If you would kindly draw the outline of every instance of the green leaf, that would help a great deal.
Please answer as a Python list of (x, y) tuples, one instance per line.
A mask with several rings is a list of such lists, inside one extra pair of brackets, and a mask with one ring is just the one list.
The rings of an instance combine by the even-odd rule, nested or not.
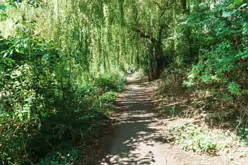
[(15, 50), (17, 51), (15, 52), (21, 53), (19, 54), (24, 54), (24, 49), (20, 48)]
[(244, 1), (245, 0), (234, 0), (234, 3), (227, 7), (227, 9), (233, 9), (237, 6), (241, 5)]
[(237, 6), (243, 3), (244, 0), (234, 0), (234, 5)]
[(222, 17), (226, 18), (224, 17), (229, 17), (234, 13), (232, 12), (228, 11), (230, 12), (225, 11), (222, 13)]
[(24, 48), (26, 49), (27, 48), (29, 44), (29, 40), (26, 39), (24, 43)]
[(8, 56), (8, 52), (5, 52), (3, 56), (3, 58), (7, 57)]
[(48, 59), (49, 58), (49, 54), (44, 54), (46, 55), (43, 55), (42, 59)]
[(235, 82), (231, 82), (228, 87), (230, 93), (234, 94), (235, 95), (241, 95), (241, 86)]

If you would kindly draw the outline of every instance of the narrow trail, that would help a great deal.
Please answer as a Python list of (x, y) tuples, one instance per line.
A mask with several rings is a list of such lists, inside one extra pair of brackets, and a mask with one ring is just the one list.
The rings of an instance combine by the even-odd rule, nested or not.
[[(100, 165), (213, 165), (211, 164), (220, 165), (233, 165), (235, 162), (230, 161), (229, 157), (224, 155), (214, 157), (206, 154), (198, 155), (192, 152), (187, 152), (182, 150), (176, 146), (174, 146), (167, 142), (166, 135), (170, 128), (187, 123), (192, 122), (188, 119), (182, 119), (172, 120), (168, 118), (159, 118), (154, 110), (156, 108), (151, 99), (151, 89), (141, 85), (132, 76), (128, 76), (128, 84), (123, 92), (119, 97), (117, 104), (117, 112), (113, 117), (116, 122), (112, 130), (108, 130), (114, 133), (102, 138), (108, 151), (103, 152), (99, 149), (100, 158), (96, 160)], [(246, 165), (245, 160), (239, 160), (234, 164), (241, 165)], [(90, 164), (94, 165), (96, 163)]]
[(106, 158), (102, 161), (101, 165), (138, 165), (145, 164), (158, 165), (167, 164), (166, 152), (167, 148), (165, 147), (164, 143), (160, 142), (161, 136), (157, 126), (156, 125), (156, 114), (152, 113), (153, 104), (148, 95), (145, 87), (140, 86), (138, 82), (135, 81), (133, 77), (128, 77), (128, 84), (124, 91), (120, 96), (118, 100), (117, 113), (115, 117), (117, 121), (114, 133), (111, 144), (110, 151)]

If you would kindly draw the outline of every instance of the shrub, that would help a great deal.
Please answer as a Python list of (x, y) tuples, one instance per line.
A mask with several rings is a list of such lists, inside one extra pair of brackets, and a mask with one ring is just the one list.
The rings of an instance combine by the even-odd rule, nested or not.
[(106, 92), (109, 91), (113, 91), (118, 92), (122, 91), (126, 83), (126, 80), (124, 76), (123, 76), (119, 73), (114, 73), (112, 74), (102, 74), (95, 78), (95, 84), (104, 91)]
[[(103, 89), (110, 89), (109, 86), (105, 88), (105, 86), (110, 84), (101, 84), (101, 89), (92, 80), (86, 83), (78, 85), (64, 86), (64, 96), (57, 91), (50, 88), (49, 84), (43, 86), (43, 87), (38, 98), (33, 98), (31, 94), (35, 92), (31, 83), (28, 87), (31, 92), (24, 94), (20, 97), (28, 100), (25, 102), (17, 102), (12, 112), (4, 111), (0, 113), (0, 159), (11, 163), (15, 162), (19, 164), (31, 164), (31, 162), (37, 162), (40, 160), (41, 164), (67, 164), (77, 157), (66, 156), (65, 151), (72, 147), (86, 142), (93, 137), (97, 136), (101, 128), (101, 124), (114, 109), (115, 107), (115, 101), (118, 93), (109, 91)], [(120, 79), (109, 76), (114, 83), (115, 90), (123, 87), (125, 83), (124, 78)], [(23, 110), (18, 110), (19, 105), (17, 104), (23, 105)], [(24, 87), (19, 90), (25, 92), (27, 85)], [(110, 81), (106, 77), (105, 81)], [(18, 94), (14, 96), (18, 99)], [(5, 101), (11, 103), (11, 100)], [(9, 81), (11, 85), (12, 81)], [(44, 157), (44, 159), (39, 160)]]
[(176, 127), (170, 130), (170, 131), (175, 137), (175, 141), (182, 149), (187, 151), (190, 150), (200, 153), (215, 153), (218, 151), (224, 150), (228, 149), (231, 145), (231, 141), (228, 137), (223, 134), (215, 135), (207, 131), (203, 131), (201, 127), (198, 126), (193, 124), (189, 124), (189, 125), (182, 126), (180, 127)]
[(63, 165), (74, 164), (74, 163), (79, 156), (79, 151), (75, 149), (69, 149), (71, 150), (58, 151), (54, 151), (46, 155), (46, 157), (42, 159), (39, 163), (39, 165)]
[(184, 81), (186, 73), (185, 68), (184, 70), (178, 66), (175, 65), (165, 70), (164, 71), (162, 74), (162, 82), (161, 91), (162, 93), (166, 93), (172, 95), (179, 95), (184, 93), (183, 81)]
[(100, 110), (100, 112), (101, 112), (106, 115), (109, 116), (111, 113), (112, 112), (115, 110), (115, 105), (118, 94), (115, 92), (107, 92), (102, 95), (100, 97), (98, 101), (98, 104), (95, 104), (99, 107), (94, 107)]

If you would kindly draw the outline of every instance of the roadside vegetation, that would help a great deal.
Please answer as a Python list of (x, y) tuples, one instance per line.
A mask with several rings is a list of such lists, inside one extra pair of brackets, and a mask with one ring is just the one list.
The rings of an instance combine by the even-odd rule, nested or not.
[[(218, 127), (225, 132), (230, 131), (239, 137), (239, 141), (248, 142), (248, 21), (248, 0), (145, 0), (141, 1), (125, 0), (72, 0), (68, 1), (56, 0), (2, 0), (0, 4), (0, 163), (5, 165), (12, 164), (74, 164), (80, 159), (84, 159), (84, 153), (91, 139), (98, 138), (101, 133), (103, 122), (110, 117), (115, 108), (115, 102), (119, 92), (125, 87), (127, 70), (131, 66), (138, 70), (137, 77), (146, 76), (149, 81), (161, 78), (160, 91), (163, 96), (161, 106), (160, 113), (173, 118), (180, 116), (198, 119), (207, 124), (210, 129)], [(213, 153), (230, 147), (229, 139), (223, 143), (217, 138), (212, 137), (211, 130), (207, 129), (203, 131), (200, 124), (177, 127), (172, 132), (178, 136), (174, 141), (185, 150), (193, 150), (200, 153)]]

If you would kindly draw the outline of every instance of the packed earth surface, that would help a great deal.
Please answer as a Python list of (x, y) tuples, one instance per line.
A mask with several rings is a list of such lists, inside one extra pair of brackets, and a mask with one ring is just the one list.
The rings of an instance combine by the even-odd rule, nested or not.
[(0, 165), (140, 165), (144, 164), (159, 165), (248, 165), (248, 0), (104, 0), (0, 0)]
[(176, 126), (180, 126), (194, 122), (196, 120), (189, 118), (167, 118), (161, 117), (156, 111), (155, 102), (152, 97), (157, 87), (150, 85), (148, 87), (130, 75), (128, 78), (128, 84), (122, 94), (120, 94), (117, 104), (117, 111), (113, 116), (114, 122), (107, 134), (108, 135), (103, 136), (100, 142), (103, 148), (99, 149), (97, 154), (93, 152), (93, 157), (90, 163), (88, 161), (87, 164), (114, 165), (213, 165), (211, 164), (220, 165), (244, 165), (248, 164), (248, 160), (239, 156), (246, 152), (246, 148), (242, 148), (236, 149), (235, 153), (225, 153), (217, 156), (205, 154), (198, 154), (191, 151), (183, 151), (176, 145), (171, 144), (167, 138), (167, 135), (170, 129)]

